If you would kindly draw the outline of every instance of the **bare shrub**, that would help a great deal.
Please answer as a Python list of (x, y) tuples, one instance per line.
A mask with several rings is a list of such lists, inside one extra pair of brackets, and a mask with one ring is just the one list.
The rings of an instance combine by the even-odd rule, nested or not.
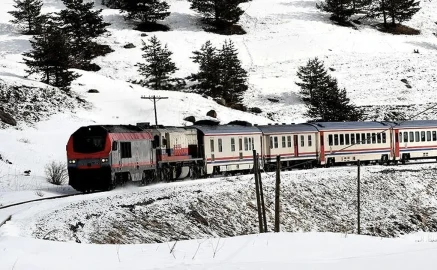
[(64, 184), (66, 180), (68, 175), (67, 172), (67, 167), (65, 163), (64, 162), (60, 162), (52, 161), (52, 162), (46, 165), (45, 168), (45, 172), (47, 181), (52, 184), (56, 185), (60, 185)]

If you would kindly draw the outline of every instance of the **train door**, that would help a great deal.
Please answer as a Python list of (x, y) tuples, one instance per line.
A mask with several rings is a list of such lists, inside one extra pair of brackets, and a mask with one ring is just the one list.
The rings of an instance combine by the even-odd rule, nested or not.
[(400, 156), (400, 145), (399, 130), (397, 129), (392, 130), (394, 131), (394, 155), (397, 160)]
[(215, 146), (214, 139), (212, 136), (209, 140), (210, 146), (210, 157), (211, 161), (215, 161)]
[(294, 156), (297, 157), (299, 156), (299, 150), (298, 135), (293, 135), (294, 151)]
[[(325, 152), (324, 139), (324, 135), (323, 131), (320, 131), (320, 143), (318, 144), (320, 147), (320, 156), (319, 158), (320, 164), (324, 164), (325, 160)], [(317, 154), (317, 151), (316, 152)]]
[(243, 138), (244, 137), (240, 136), (238, 138), (238, 146), (239, 156), (239, 160), (242, 160), (243, 158)]

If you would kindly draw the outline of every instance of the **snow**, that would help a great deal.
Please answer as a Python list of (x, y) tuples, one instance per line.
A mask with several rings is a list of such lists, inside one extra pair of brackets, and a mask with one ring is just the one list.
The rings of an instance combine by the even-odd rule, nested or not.
[[(209, 39), (217, 48), (229, 37), (236, 44), (244, 68), (248, 70), (250, 87), (244, 97), (244, 104), (250, 107), (259, 107), (264, 111), (259, 115), (232, 110), (195, 94), (167, 91), (153, 91), (128, 82), (138, 77), (134, 66), (141, 58), (141, 43), (153, 35), (143, 36), (115, 10), (102, 6), (98, 0), (95, 7), (102, 8), (105, 20), (111, 23), (110, 35), (100, 38), (101, 43), (110, 45), (114, 52), (93, 61), (103, 68), (97, 72), (76, 71), (83, 75), (72, 83), (74, 95), (50, 107), (46, 103), (38, 121), (30, 123), (25, 117), (18, 118), (18, 127), (0, 130), (0, 205), (76, 192), (66, 185), (57, 187), (47, 183), (44, 177), (44, 166), (52, 160), (65, 161), (65, 145), (71, 133), (81, 126), (91, 124), (134, 124), (138, 122), (154, 122), (153, 103), (140, 96), (158, 95), (170, 97), (158, 103), (158, 123), (168, 125), (190, 125), (182, 118), (192, 115), (199, 119), (205, 118), (206, 112), (212, 109), (217, 111), (219, 120), (223, 123), (238, 119), (260, 124), (273, 122), (301, 122), (307, 120), (303, 115), (304, 107), (298, 95), (296, 70), (311, 58), (320, 57), (342, 88), (346, 88), (351, 101), (368, 109), (372, 117), (379, 118), (389, 109), (399, 108), (411, 116), (437, 101), (435, 93), (437, 45), (435, 19), (436, 1), (421, 1), (421, 10), (406, 24), (422, 31), (418, 36), (396, 36), (379, 32), (371, 26), (376, 21), (357, 26), (358, 30), (336, 26), (329, 19), (329, 15), (317, 10), (314, 1), (255, 0), (241, 5), (245, 11), (240, 23), (249, 34), (241, 36), (221, 36), (203, 31), (199, 15), (191, 10), (186, 0), (169, 0), (172, 14), (164, 21), (173, 31), (152, 33), (173, 52), (173, 60), (179, 68), (175, 76), (184, 77), (196, 71), (197, 67), (189, 57)], [(162, 215), (186, 225), (176, 206), (180, 206), (185, 213), (201, 194), (220, 194), (225, 211), (219, 214), (228, 217), (227, 211), (249, 208), (248, 212), (228, 218), (244, 222), (234, 232), (250, 227), (245, 233), (254, 233), (253, 196), (250, 192), (251, 177), (221, 178), (146, 187), (120, 188), (109, 194), (82, 195), (53, 201), (34, 203), (0, 210), (0, 224), (12, 214), (12, 219), (0, 228), (0, 269), (93, 269), (98, 268), (117, 269), (289, 269), (390, 269), (435, 268), (436, 235), (424, 232), (395, 239), (327, 233), (316, 233), (311, 231), (336, 231), (318, 219), (317, 211), (340, 211), (334, 217), (334, 225), (344, 223), (349, 233), (353, 233), (354, 207), (351, 187), (355, 172), (353, 168), (284, 173), (290, 201), (284, 205), (288, 215), (284, 222), (284, 230), (296, 232), (223, 238), (224, 234), (210, 231), (199, 236), (204, 240), (179, 241), (171, 254), (172, 243), (129, 245), (100, 245), (65, 243), (33, 239), (54, 229), (62, 231), (49, 236), (58, 240), (91, 242), (90, 233), (99, 229), (88, 224), (73, 237), (67, 233), (71, 225), (77, 226), (90, 213), (90, 220), (107, 228), (117, 218), (114, 213), (129, 214), (129, 207), (120, 212), (117, 205), (142, 202), (149, 196), (156, 199), (175, 193), (174, 198), (160, 200)], [(373, 198), (363, 202), (379, 220), (371, 216), (371, 212), (364, 212), (363, 226), (379, 224), (393, 224), (388, 217), (394, 213), (397, 219), (412, 226), (414, 232), (430, 228), (430, 224), (422, 227), (408, 223), (408, 214), (435, 209), (435, 165), (412, 165), (411, 171), (400, 169), (391, 172), (377, 166), (362, 176), (372, 184), (363, 192)], [(27, 78), (21, 54), (30, 49), (29, 36), (22, 36), (10, 23), (13, 0), (1, 0), (0, 5), (0, 84), (31, 87), (33, 92), (47, 87), (32, 76)], [(44, 0), (43, 12), (56, 12), (63, 8), (62, 0)], [(436, 119), (437, 109), (416, 117)], [(273, 186), (273, 176), (267, 174), (265, 182), (269, 191)], [(305, 208), (312, 198), (321, 208)], [(75, 102), (75, 94), (85, 99), (89, 104)], [(409, 189), (405, 190), (397, 185), (398, 176)], [(123, 49), (125, 43), (133, 43), (137, 48)], [(412, 88), (407, 88), (401, 79), (407, 79)], [(386, 183), (377, 184), (377, 178), (387, 179)], [(18, 113), (24, 114), (25, 108), (17, 106)], [(88, 89), (98, 89), (100, 93), (88, 93)], [(266, 98), (277, 98), (279, 103), (270, 102)], [(293, 215), (297, 215), (302, 218), (293, 223)], [(380, 227), (390, 236), (389, 227)], [(302, 228), (312, 233), (296, 233)], [(24, 170), (31, 170), (30, 176), (24, 176)], [(134, 207), (142, 210), (149, 208), (140, 205)], [(112, 214), (109, 205), (118, 209)], [(96, 212), (108, 214), (95, 217)], [(393, 194), (400, 195), (392, 201)], [(214, 257), (215, 246), (219, 250)]]
[(270, 233), (228, 238), (213, 238), (157, 244), (139, 245), (92, 245), (55, 242), (13, 237), (2, 237), (0, 243), (1, 256), (0, 265), (7, 269), (97, 269), (171, 269), (175, 270), (188, 269), (227, 269), (231, 270), (276, 269), (335, 269), (339, 270), (354, 269), (434, 269), (437, 265), (434, 257), (437, 246), (436, 242), (413, 242), (409, 240), (395, 239), (383, 239), (364, 236), (348, 235), (325, 233)]

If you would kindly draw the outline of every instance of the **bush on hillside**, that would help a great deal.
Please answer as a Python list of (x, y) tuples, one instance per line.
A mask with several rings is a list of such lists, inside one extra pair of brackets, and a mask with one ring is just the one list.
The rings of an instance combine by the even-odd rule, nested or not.
[(64, 162), (60, 162), (52, 161), (52, 162), (46, 165), (45, 168), (45, 173), (47, 182), (48, 182), (55, 185), (61, 185), (65, 183), (68, 177), (67, 166)]

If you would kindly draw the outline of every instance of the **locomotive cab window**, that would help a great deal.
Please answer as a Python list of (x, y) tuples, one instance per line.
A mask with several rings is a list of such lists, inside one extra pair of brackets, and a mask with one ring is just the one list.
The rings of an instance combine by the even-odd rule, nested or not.
[(118, 142), (117, 141), (113, 141), (112, 146), (112, 151), (117, 151), (118, 147), (116, 146), (118, 146)]
[(131, 142), (120, 142), (121, 156), (121, 158), (131, 158), (132, 156), (131, 146)]

